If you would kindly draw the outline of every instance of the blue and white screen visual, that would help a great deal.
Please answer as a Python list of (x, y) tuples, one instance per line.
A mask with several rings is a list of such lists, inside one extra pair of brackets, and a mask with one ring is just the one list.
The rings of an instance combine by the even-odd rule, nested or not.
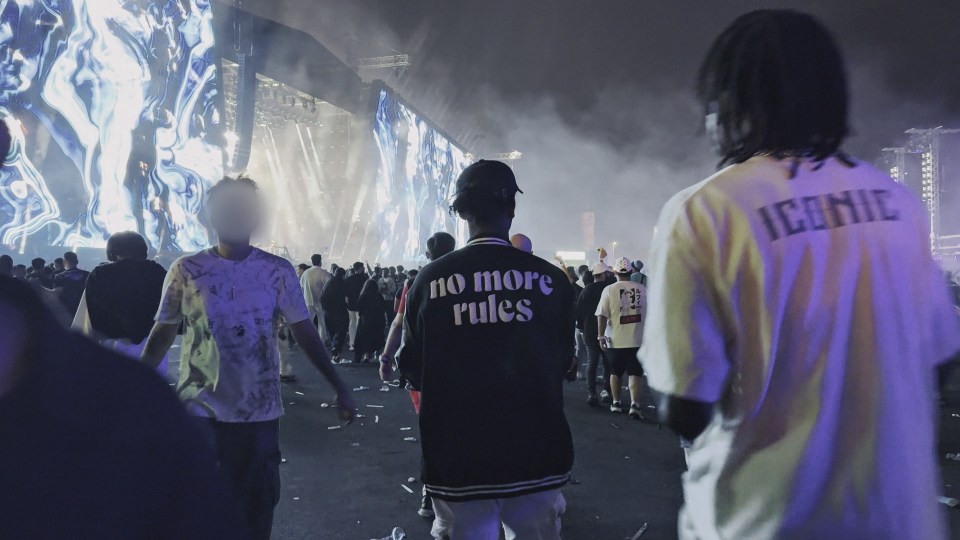
[(27, 243), (75, 247), (102, 247), (110, 234), (127, 230), (139, 230), (155, 249), (190, 252), (209, 246), (208, 230), (202, 217), (202, 204), (208, 184), (222, 175), (222, 154), (216, 136), (218, 128), (216, 69), (211, 5), (208, 0), (0, 0), (0, 115), (10, 128), (15, 141), (6, 165), (0, 172), (0, 247), (23, 249)]
[(374, 124), (374, 134), (379, 152), (379, 163), (376, 181), (376, 195), (380, 235), (379, 260), (388, 264), (404, 261), (417, 261), (425, 259), (426, 240), (436, 232), (446, 231), (458, 238), (458, 245), (462, 245), (465, 236), (463, 225), (450, 215), (448, 209), (458, 176), (471, 163), (464, 152), (386, 90), (381, 90)]

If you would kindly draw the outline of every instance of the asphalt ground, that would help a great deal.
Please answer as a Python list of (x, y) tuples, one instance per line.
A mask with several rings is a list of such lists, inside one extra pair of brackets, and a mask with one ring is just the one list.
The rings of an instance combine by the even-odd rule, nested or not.
[[(275, 515), (273, 539), (371, 540), (389, 537), (394, 527), (400, 527), (409, 539), (429, 539), (430, 522), (417, 516), (421, 496), (419, 443), (404, 440), (411, 437), (419, 439), (417, 422), (407, 391), (380, 383), (376, 364), (344, 364), (336, 367), (353, 392), (362, 416), (349, 426), (341, 426), (333, 406), (334, 391), (300, 353), (284, 351), (296, 368), (297, 382), (283, 385), (285, 415), (281, 421), (281, 447), (285, 462), (281, 465), (282, 493)], [(677, 437), (665, 429), (586, 405), (584, 380), (566, 385), (566, 413), (573, 433), (576, 456), (572, 482), (563, 490), (569, 507), (563, 519), (563, 537), (574, 540), (629, 540), (646, 524), (642, 540), (676, 538), (676, 516), (682, 502), (681, 475), (686, 467)], [(944, 479), (944, 495), (960, 499), (960, 461), (946, 460), (946, 453), (960, 453), (960, 391), (948, 393), (946, 406), (941, 407), (939, 455)], [(960, 538), (960, 508), (942, 507), (949, 517), (952, 538)], [(176, 362), (172, 362), (171, 376), (176, 374)]]

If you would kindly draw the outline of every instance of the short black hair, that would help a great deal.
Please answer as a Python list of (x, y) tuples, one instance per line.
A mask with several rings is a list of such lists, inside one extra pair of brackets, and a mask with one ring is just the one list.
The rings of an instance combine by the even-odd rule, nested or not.
[(588, 273), (583, 274), (582, 278), (585, 285), (593, 284), (595, 282), (595, 278), (593, 274), (589, 272), (586, 272)]
[(453, 251), (456, 246), (456, 241), (454, 237), (448, 233), (444, 232), (437, 232), (427, 240), (427, 250), (430, 256), (431, 260), (436, 260)]
[(300, 263), (297, 268), (301, 270), (302, 271), (304, 271), (310, 268), (310, 265), (308, 265), (304, 263)]
[(242, 175), (234, 177), (225, 176), (209, 189), (207, 195), (208, 204), (215, 199), (215, 195), (223, 190), (223, 189), (233, 187), (242, 187), (250, 190), (254, 192), (258, 192), (259, 188), (256, 182), (247, 176)]
[(343, 278), (346, 274), (346, 270), (342, 267), (337, 267), (334, 271), (334, 276), (339, 278)]
[(63, 260), (72, 264), (76, 266), (79, 262), (78, 257), (76, 253), (71, 251), (64, 253)]
[(34, 258), (31, 262), (31, 268), (35, 271), (42, 271), (46, 264), (45, 260), (42, 258)]
[(849, 134), (847, 77), (839, 47), (831, 34), (821, 22), (811, 15), (791, 10), (770, 9), (753, 11), (738, 18), (715, 40), (698, 73), (697, 92), (706, 114), (716, 114), (722, 165), (741, 163), (757, 155), (768, 154), (776, 158), (807, 157), (823, 160), (839, 152), (840, 147)]
[(64, 258), (60, 257), (54, 259), (54, 264), (58, 264), (56, 263), (63, 264), (64, 262)]
[(311, 262), (313, 266), (321, 266), (322, 264), (322, 259), (323, 261), (322, 255), (318, 254), (315, 254), (311, 256)]
[(14, 262), (11, 256), (5, 254), (0, 256), (0, 275), (9, 275), (12, 273)]
[(107, 260), (114, 262), (121, 258), (145, 260), (148, 256), (148, 247), (146, 241), (139, 233), (132, 231), (126, 231), (112, 234), (107, 241), (106, 250)]
[(516, 208), (516, 193), (491, 194), (478, 190), (468, 190), (458, 194), (450, 207), (450, 211), (463, 219), (479, 222), (486, 222), (498, 218), (505, 217)]
[(353, 270), (359, 272), (364, 270), (364, 263), (360, 262), (355, 262), (352, 266)]

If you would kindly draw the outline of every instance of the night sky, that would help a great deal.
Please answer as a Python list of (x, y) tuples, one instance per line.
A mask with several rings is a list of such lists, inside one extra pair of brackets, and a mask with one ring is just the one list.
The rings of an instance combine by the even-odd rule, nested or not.
[(481, 155), (517, 149), (525, 153), (516, 170), (528, 197), (546, 203), (546, 212), (539, 206), (536, 220), (524, 219), (522, 199), (517, 226), (529, 232), (543, 249), (581, 248), (580, 213), (591, 210), (597, 214), (598, 242), (617, 240), (642, 257), (659, 208), (670, 194), (709, 175), (716, 160), (698, 133), (702, 115), (692, 96), (693, 76), (711, 42), (737, 15), (761, 7), (793, 7), (817, 14), (835, 33), (845, 53), (850, 74), (855, 136), (846, 147), (853, 153), (872, 162), (881, 148), (902, 141), (904, 128), (960, 125), (960, 2), (945, 0), (898, 1), (890, 0), (778, 2), (741, 1), (541, 0), (355, 0), (244, 0), (246, 7), (313, 34), (330, 49), (342, 55), (353, 38), (360, 56), (391, 55), (392, 49), (411, 54), (412, 65), (398, 74), (390, 70), (366, 74), (365, 78), (382, 78), (468, 148)]

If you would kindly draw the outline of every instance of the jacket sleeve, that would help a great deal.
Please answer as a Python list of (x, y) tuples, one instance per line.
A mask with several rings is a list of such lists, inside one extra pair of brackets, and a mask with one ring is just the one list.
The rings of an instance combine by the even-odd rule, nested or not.
[(422, 390), (421, 384), (422, 378), (422, 355), (423, 351), (421, 309), (423, 298), (421, 287), (417, 286), (417, 282), (422, 284), (426, 280), (417, 280), (408, 292), (405, 300), (404, 321), (404, 327), (402, 337), (402, 345), (397, 357), (397, 363), (400, 373), (409, 381), (411, 386), (418, 390)]

